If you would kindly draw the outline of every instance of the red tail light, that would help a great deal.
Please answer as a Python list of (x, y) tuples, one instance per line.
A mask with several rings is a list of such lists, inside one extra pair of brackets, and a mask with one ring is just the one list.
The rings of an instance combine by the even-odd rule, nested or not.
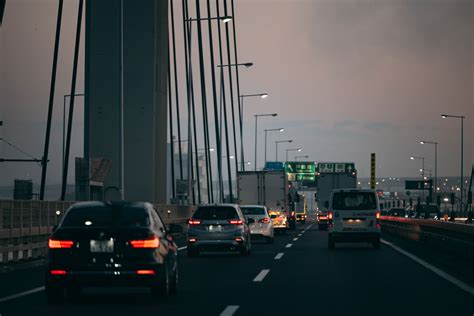
[(153, 236), (151, 239), (139, 240), (132, 240), (129, 242), (132, 247), (135, 248), (157, 248), (160, 246), (160, 242), (157, 236)]
[(243, 238), (239, 237), (236, 237), (234, 240), (239, 243), (243, 242)]
[(376, 219), (380, 219), (381, 214), (378, 210), (375, 215), (376, 215)]
[(188, 222), (189, 225), (199, 225), (201, 224), (201, 220), (191, 219), (189, 219)]
[(136, 274), (143, 275), (154, 275), (156, 274), (154, 270), (138, 270), (137, 269)]
[(57, 240), (49, 239), (48, 242), (48, 248), (53, 249), (66, 248), (72, 248), (74, 241), (66, 240)]
[(293, 210), (290, 214), (291, 217), (294, 217), (295, 216), (295, 212)]
[(192, 237), (190, 238), (188, 238), (188, 242), (190, 243), (194, 243), (198, 240), (196, 238)]
[(229, 220), (229, 224), (234, 225), (242, 225), (243, 223), (244, 222), (240, 219), (236, 220)]
[(65, 275), (68, 273), (64, 270), (50, 270), (50, 274), (53, 275)]
[(270, 222), (270, 218), (266, 217), (264, 218), (259, 220), (259, 223), (269, 223)]
[(333, 213), (332, 212), (328, 212), (328, 219), (331, 220), (333, 219)]

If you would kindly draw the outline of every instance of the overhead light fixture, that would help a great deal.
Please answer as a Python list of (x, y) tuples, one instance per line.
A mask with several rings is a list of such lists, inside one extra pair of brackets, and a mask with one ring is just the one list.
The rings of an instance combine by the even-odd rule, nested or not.
[(232, 17), (230, 16), (224, 16), (220, 18), (223, 23), (227, 23), (231, 21), (232, 21)]
[(265, 93), (261, 95), (262, 100), (263, 99), (268, 97), (268, 95), (269, 94)]

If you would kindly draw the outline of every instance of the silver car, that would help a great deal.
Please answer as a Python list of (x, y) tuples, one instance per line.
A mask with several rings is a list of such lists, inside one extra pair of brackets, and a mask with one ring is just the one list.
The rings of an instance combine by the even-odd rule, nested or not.
[(250, 254), (251, 248), (251, 239), (250, 230), (248, 225), (253, 223), (253, 220), (246, 220), (239, 206), (234, 204), (217, 204), (213, 205), (203, 205), (198, 207), (192, 217), (188, 221), (187, 246), (187, 252), (188, 256), (193, 257), (198, 256), (201, 251), (239, 251), (242, 256), (246, 256)]
[(274, 240), (274, 229), (273, 222), (265, 206), (257, 205), (241, 205), (241, 209), (244, 215), (247, 220), (253, 219), (254, 223), (250, 224), (250, 229), (252, 238), (259, 237), (263, 237), (267, 243), (272, 243)]

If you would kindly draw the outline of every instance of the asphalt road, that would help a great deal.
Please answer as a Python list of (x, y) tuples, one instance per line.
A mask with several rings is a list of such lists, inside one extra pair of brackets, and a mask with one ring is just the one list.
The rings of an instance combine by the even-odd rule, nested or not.
[[(331, 252), (327, 247), (327, 232), (320, 231), (310, 222), (285, 235), (277, 236), (274, 244), (254, 243), (252, 256), (244, 258), (235, 255), (219, 254), (206, 255), (198, 258), (187, 258), (185, 249), (179, 252), (179, 294), (164, 303), (153, 301), (147, 291), (106, 289), (98, 291), (88, 291), (76, 302), (60, 306), (49, 306), (45, 304), (43, 286), (43, 265), (0, 274), (0, 316), (21, 315), (79, 315), (83, 316), (104, 315), (221, 315), (298, 315), (474, 315), (474, 294), (456, 285), (388, 245), (383, 243), (380, 250), (373, 250), (369, 244), (339, 245)], [(33, 293), (5, 300), (8, 296), (34, 289)]]

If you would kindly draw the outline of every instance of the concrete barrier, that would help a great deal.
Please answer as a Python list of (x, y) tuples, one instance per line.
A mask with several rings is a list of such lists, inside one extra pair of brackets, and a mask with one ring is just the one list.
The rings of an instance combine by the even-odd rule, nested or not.
[(474, 260), (474, 226), (465, 224), (448, 222), (434, 220), (416, 219), (385, 216), (381, 217), (382, 229), (382, 233), (409, 241), (419, 243), (436, 251), (441, 251), (470, 260)]
[[(53, 230), (54, 226), (58, 224), (66, 210), (76, 202), (68, 201), (32, 201), (10, 200), (0, 200), (0, 263), (36, 258), (44, 257), (46, 253), (47, 240)], [(167, 224), (179, 224), (185, 227), (187, 218), (190, 218), (195, 207), (191, 206), (165, 205), (155, 204), (155, 208), (163, 220)]]

